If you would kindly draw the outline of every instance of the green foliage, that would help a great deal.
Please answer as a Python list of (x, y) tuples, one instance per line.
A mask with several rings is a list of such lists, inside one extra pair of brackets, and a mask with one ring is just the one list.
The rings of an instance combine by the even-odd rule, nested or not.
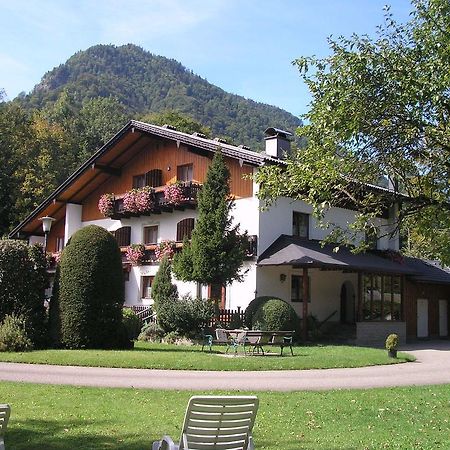
[(3, 321), (0, 325), (0, 352), (19, 352), (31, 350), (33, 349), (33, 345), (27, 333), (26, 328), (25, 320), (22, 318), (13, 314), (14, 315), (6, 315)]
[(292, 307), (287, 303), (279, 299), (271, 299), (264, 302), (257, 310), (253, 317), (252, 326), (264, 330), (278, 331), (283, 330), (295, 330), (298, 322), (298, 318)]
[(211, 138), (211, 130), (205, 126), (185, 114), (180, 113), (174, 110), (170, 111), (167, 111), (147, 114), (143, 116), (141, 120), (144, 122), (162, 126), (165, 125), (170, 125), (175, 127), (179, 131), (190, 134), (197, 133), (201, 133)]
[(397, 350), (398, 348), (399, 339), (397, 334), (391, 334), (387, 336), (385, 344), (386, 349), (389, 351)]
[(152, 297), (155, 303), (155, 308), (158, 315), (158, 308), (160, 304), (166, 301), (172, 300), (178, 298), (178, 293), (176, 285), (172, 284), (172, 280), (171, 263), (167, 257), (163, 257), (160, 263), (159, 268), (156, 274), (152, 284)]
[(213, 316), (214, 312), (214, 306), (212, 302), (202, 299), (193, 299), (187, 295), (179, 299), (175, 299), (165, 302), (161, 305), (157, 314), (158, 323), (165, 333), (176, 332), (181, 335), (189, 337), (194, 337), (200, 334), (202, 328), (206, 327)]
[(4, 102), (0, 91), (0, 167), (0, 236), (6, 233), (38, 205), (79, 166), (118, 131), (130, 119), (139, 117), (162, 124), (169, 123), (188, 133), (197, 131), (210, 135), (233, 137), (236, 142), (249, 145), (258, 150), (263, 143), (263, 130), (271, 123), (291, 131), (300, 124), (299, 119), (279, 108), (254, 102), (225, 92), (192, 73), (175, 61), (153, 55), (134, 45), (117, 46), (99, 45), (74, 55), (64, 64), (48, 72), (30, 95), (20, 97), (11, 102)]
[(61, 340), (63, 345), (72, 348), (119, 348), (129, 344), (122, 321), (122, 307), (124, 299), (124, 285), (120, 250), (114, 237), (104, 229), (93, 224), (77, 231), (73, 236), (61, 255), (59, 289), (59, 307), (61, 314)]
[(242, 279), (241, 269), (245, 255), (246, 245), (246, 234), (239, 235), (239, 225), (232, 226), (232, 217), (230, 213), (234, 203), (230, 200), (230, 189), (229, 185), (230, 173), (220, 152), (216, 152), (208, 170), (205, 181), (198, 197), (198, 216), (190, 243), (185, 239), (182, 252), (175, 256), (173, 266), (177, 278), (186, 281), (194, 281), (204, 284), (216, 283), (224, 285), (233, 281)]
[(247, 307), (244, 314), (244, 325), (251, 330), (253, 322), (253, 318), (256, 312), (263, 304), (269, 300), (273, 299), (273, 297), (269, 296), (259, 296), (261, 297), (257, 297), (250, 302)]
[(58, 347), (61, 343), (61, 313), (59, 301), (60, 268), (60, 264), (57, 264), (55, 274), (54, 281), (52, 289), (52, 294), (49, 305), (48, 319), (49, 325), (49, 337), (50, 345), (54, 347)]
[(46, 265), (46, 259), (40, 246), (28, 246), (25, 242), (12, 240), (0, 240), (0, 321), (8, 315), (14, 314), (22, 317), (25, 322), (28, 335), (35, 346), (42, 346), (45, 342), (47, 333), (44, 303), (44, 295), (47, 284)]
[(79, 109), (85, 100), (101, 97), (107, 98), (111, 97), (124, 106), (129, 118), (139, 115), (176, 111), (183, 116), (187, 116), (209, 128), (215, 135), (232, 137), (238, 144), (243, 143), (256, 149), (261, 148), (263, 141), (263, 133), (267, 126), (275, 124), (284, 129), (295, 129), (300, 123), (298, 118), (276, 107), (255, 102), (226, 92), (194, 74), (176, 61), (152, 54), (135, 45), (129, 44), (117, 47), (112, 45), (97, 45), (75, 54), (64, 63), (45, 74), (41, 82), (23, 101), (29, 107), (41, 108), (52, 103), (57, 103), (62, 92), (66, 91), (75, 97), (75, 106)]
[(160, 342), (164, 335), (164, 331), (157, 322), (150, 322), (145, 324), (142, 328), (138, 338), (139, 341), (156, 342)]
[(128, 339), (133, 340), (139, 336), (141, 329), (142, 324), (140, 318), (136, 314), (131, 308), (123, 308), (122, 315), (122, 320), (127, 333)]
[[(431, 245), (432, 256), (439, 258), (445, 263), (450, 264), (450, 201), (449, 178), (450, 142), (447, 128), (450, 97), (450, 65), (449, 50), (450, 5), (448, 0), (413, 0), (414, 11), (410, 22), (404, 25), (397, 24), (387, 8), (384, 26), (379, 27), (376, 38), (354, 35), (349, 38), (329, 39), (331, 55), (325, 58), (303, 57), (294, 61), (309, 89), (313, 99), (310, 111), (305, 117), (310, 123), (298, 131), (307, 139), (307, 147), (294, 155), (284, 172), (276, 167), (263, 168), (256, 179), (261, 183), (261, 197), (271, 201), (281, 194), (306, 201), (314, 206), (316, 215), (320, 218), (330, 205), (352, 205), (360, 211), (350, 241), (358, 232), (369, 230), (376, 218), (397, 200), (396, 196), (374, 194), (365, 189), (361, 183), (377, 183), (388, 178), (409, 198), (401, 199), (401, 208), (394, 218), (396, 227), (413, 229), (418, 238)], [(414, 239), (411, 243), (411, 253), (421, 255), (427, 246), (416, 246)], [(396, 231), (395, 226), (380, 230), (382, 235)], [(344, 233), (337, 238), (345, 242)]]

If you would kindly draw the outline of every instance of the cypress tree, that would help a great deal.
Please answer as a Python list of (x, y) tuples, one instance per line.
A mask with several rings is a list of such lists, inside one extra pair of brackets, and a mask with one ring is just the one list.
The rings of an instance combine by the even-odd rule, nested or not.
[(198, 218), (192, 234), (191, 242), (184, 241), (182, 252), (175, 256), (173, 267), (174, 272), (177, 278), (184, 281), (193, 281), (205, 284), (219, 284), (223, 286), (230, 283), (234, 280), (242, 280), (242, 275), (240, 271), (245, 256), (246, 242), (246, 234), (239, 235), (239, 225), (232, 226), (232, 217), (230, 213), (233, 206), (229, 187), (230, 173), (219, 150), (215, 155), (207, 173), (206, 179), (198, 197)]

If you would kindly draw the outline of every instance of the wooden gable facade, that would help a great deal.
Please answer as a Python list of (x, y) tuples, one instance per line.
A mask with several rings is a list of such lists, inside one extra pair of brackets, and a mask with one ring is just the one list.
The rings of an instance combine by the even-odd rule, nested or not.
[(253, 171), (253, 167), (259, 165), (264, 158), (253, 152), (243, 151), (237, 147), (193, 135), (189, 135), (167, 128), (132, 121), (98, 151), (39, 206), (9, 236), (14, 237), (43, 236), (42, 227), (39, 218), (43, 216), (50, 216), (56, 219), (48, 236), (47, 251), (52, 252), (60, 251), (60, 241), (64, 238), (66, 211), (66, 204), (82, 205), (82, 222), (104, 219), (98, 208), (98, 203), (102, 194), (111, 193), (119, 197), (134, 187), (134, 179), (145, 174), (156, 173), (159, 186), (153, 182), (152, 186), (161, 191), (165, 185), (171, 184), (179, 180), (180, 168), (189, 166), (189, 172), (194, 183), (202, 185), (215, 151), (222, 151), (231, 176), (230, 183), (231, 194), (236, 198), (253, 197), (253, 183), (249, 176)]

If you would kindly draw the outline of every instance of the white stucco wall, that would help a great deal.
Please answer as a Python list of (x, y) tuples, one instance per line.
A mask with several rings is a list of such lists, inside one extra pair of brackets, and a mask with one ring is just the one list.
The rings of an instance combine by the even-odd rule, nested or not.
[(66, 245), (71, 236), (79, 229), (83, 227), (82, 220), (82, 205), (76, 204), (67, 203), (66, 206), (65, 224), (64, 241), (64, 245)]
[[(259, 216), (259, 255), (282, 234), (292, 235), (292, 217), (294, 211), (310, 214), (309, 238), (315, 240), (322, 240), (326, 238), (334, 227), (336, 225), (344, 229), (348, 228), (350, 224), (354, 222), (356, 211), (333, 207), (325, 214), (324, 221), (330, 224), (330, 227), (325, 229), (318, 226), (318, 222), (312, 215), (312, 207), (302, 201), (293, 201), (287, 198), (279, 198), (268, 210), (261, 210)], [(398, 235), (391, 239), (388, 234), (393, 228), (392, 221), (379, 218), (376, 222), (376, 226), (380, 229), (378, 245), (378, 249), (389, 249), (398, 250)], [(360, 242), (365, 238), (363, 233), (358, 233), (356, 239), (355, 244)]]
[[(355, 294), (357, 291), (357, 275), (338, 271), (322, 271), (318, 269), (310, 269), (308, 272), (311, 290), (310, 295), (311, 301), (308, 305), (308, 314), (314, 315), (319, 320), (323, 320), (336, 310), (337, 312), (331, 320), (336, 321), (340, 319), (340, 295), (342, 286), (345, 281), (350, 282), (354, 289)], [(302, 269), (294, 269), (289, 266), (270, 266), (268, 267), (259, 267), (256, 278), (257, 292), (257, 296), (272, 296), (281, 298), (291, 304), (300, 318), (303, 314), (303, 302), (291, 303), (291, 275), (302, 275)], [(281, 281), (280, 276), (282, 274), (286, 275), (285, 281)]]
[(236, 309), (240, 306), (244, 310), (250, 302), (255, 298), (256, 282), (256, 273), (257, 271), (255, 261), (245, 261), (243, 266), (244, 278), (242, 282), (235, 281), (231, 285), (227, 286), (226, 295), (226, 309)]

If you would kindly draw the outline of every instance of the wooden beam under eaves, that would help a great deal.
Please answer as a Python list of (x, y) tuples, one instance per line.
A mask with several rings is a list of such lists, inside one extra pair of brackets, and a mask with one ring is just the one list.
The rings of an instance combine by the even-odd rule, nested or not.
[(91, 166), (91, 167), (94, 171), (96, 169), (114, 176), (120, 176), (122, 171), (120, 170), (122, 169), (95, 163), (94, 162)]

